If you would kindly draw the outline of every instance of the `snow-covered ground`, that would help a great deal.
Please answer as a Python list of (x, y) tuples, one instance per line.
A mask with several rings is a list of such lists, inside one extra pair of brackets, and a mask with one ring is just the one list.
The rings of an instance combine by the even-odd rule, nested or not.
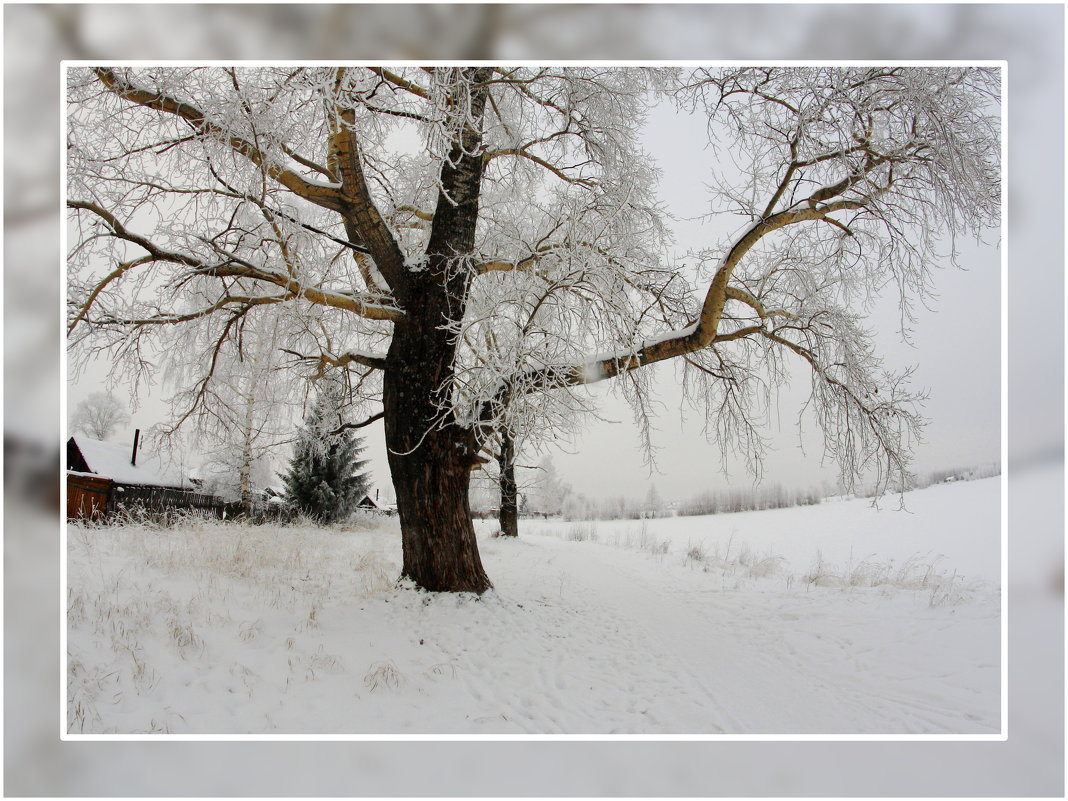
[(906, 512), (892, 498), (876, 510), (865, 500), (830, 502), (814, 507), (702, 517), (606, 522), (522, 521), (519, 541), (494, 539), (490, 521), (480, 524), (480, 549), (496, 589), (483, 596), (434, 595), (395, 585), (401, 560), (396, 521), (328, 528), (239, 526), (204, 521), (169, 530), (137, 526), (68, 529), (68, 722), (70, 733), (439, 734), (998, 734), (1000, 727), (1000, 481), (991, 479), (929, 488), (906, 495)]

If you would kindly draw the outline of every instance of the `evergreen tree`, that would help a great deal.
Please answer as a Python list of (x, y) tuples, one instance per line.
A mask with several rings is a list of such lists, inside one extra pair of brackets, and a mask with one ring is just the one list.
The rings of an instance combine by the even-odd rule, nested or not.
[(364, 448), (363, 440), (344, 427), (346, 421), (343, 408), (344, 388), (338, 381), (322, 380), (316, 399), (302, 429), (287, 472), (282, 477), (287, 499), (304, 514), (328, 524), (343, 519), (353, 511), (369, 487), (369, 474), (358, 472), (369, 462), (357, 458)]

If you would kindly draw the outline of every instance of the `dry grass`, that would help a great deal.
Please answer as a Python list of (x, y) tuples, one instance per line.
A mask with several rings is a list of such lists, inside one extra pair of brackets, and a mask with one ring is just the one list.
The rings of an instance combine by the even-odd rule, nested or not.
[[(747, 543), (735, 544), (733, 533), (725, 543), (689, 540), (684, 551), (680, 551), (684, 566), (733, 581), (722, 586), (738, 588), (747, 580), (777, 579), (789, 590), (797, 583), (805, 586), (833, 589), (877, 588), (930, 593), (930, 605), (937, 606), (960, 604), (974, 596), (974, 589), (956, 574), (947, 575), (938, 568), (939, 557), (914, 555), (900, 564), (891, 559), (881, 560), (871, 557), (856, 562), (851, 556), (844, 565), (830, 564), (818, 550), (809, 570), (796, 575), (785, 557), (771, 552), (757, 553)], [(646, 521), (639, 525), (613, 531), (602, 539), (603, 543), (611, 547), (642, 552), (661, 559), (672, 552), (670, 540), (652, 535)], [(574, 542), (602, 542), (595, 522), (587, 522), (562, 528), (537, 528), (530, 533), (545, 536), (552, 536)]]
[(364, 684), (373, 692), (383, 690), (398, 690), (404, 682), (403, 676), (392, 661), (378, 662), (371, 665), (364, 677)]
[[(103, 720), (121, 719), (123, 712), (139, 721), (125, 731), (164, 732), (183, 730), (185, 723), (179, 712), (159, 704), (162, 664), (185, 663), (193, 676), (222, 671), (232, 691), (251, 699), (263, 681), (240, 659), (218, 665), (219, 654), (233, 654), (249, 648), (249, 665), (261, 662), (252, 651), (272, 647), (289, 656), (285, 687), (292, 681), (309, 681), (345, 670), (339, 657), (323, 651), (319, 629), (321, 615), (339, 599), (370, 598), (392, 588), (400, 566), (378, 543), (395, 541), (385, 532), (374, 532), (359, 524), (326, 528), (229, 523), (195, 518), (184, 519), (180, 527), (169, 527), (156, 521), (126, 521), (122, 526), (73, 525), (68, 528), (67, 659), (67, 726), (73, 733), (107, 733)], [(387, 688), (401, 679), (384, 671), (375, 681)], [(283, 634), (274, 645), (266, 640)]]
[(893, 559), (879, 560), (871, 556), (856, 563), (852, 557), (843, 565), (834, 565), (825, 561), (819, 551), (808, 572), (800, 578), (803, 583), (813, 586), (844, 589), (861, 588), (878, 588), (929, 593), (929, 603), (932, 607), (960, 604), (972, 598), (975, 588), (955, 572), (948, 574), (939, 568), (940, 557), (914, 555), (896, 565)]

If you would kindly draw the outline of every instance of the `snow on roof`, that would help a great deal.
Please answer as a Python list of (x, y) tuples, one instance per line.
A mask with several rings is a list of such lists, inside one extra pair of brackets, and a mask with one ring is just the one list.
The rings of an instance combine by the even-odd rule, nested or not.
[(139, 449), (136, 466), (131, 464), (132, 445), (106, 442), (89, 438), (82, 435), (76, 435), (71, 438), (80, 452), (90, 470), (98, 475), (110, 478), (119, 483), (169, 487), (184, 487), (181, 471), (174, 465), (166, 463), (156, 454)]

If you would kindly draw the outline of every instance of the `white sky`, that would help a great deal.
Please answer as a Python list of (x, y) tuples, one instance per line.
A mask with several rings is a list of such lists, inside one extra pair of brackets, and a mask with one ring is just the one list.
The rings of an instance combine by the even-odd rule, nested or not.
[[(924, 412), (930, 422), (913, 464), (920, 471), (992, 462), (1000, 459), (1001, 271), (996, 231), (990, 233), (986, 247), (965, 243), (961, 260), (967, 271), (943, 265), (934, 271), (935, 298), (928, 309), (920, 309), (910, 345), (901, 342), (896, 302), (890, 297), (876, 307), (871, 322), (878, 333), (878, 346), (889, 369), (898, 370), (916, 364), (915, 385), (931, 393)], [(655, 428), (656, 472), (650, 473), (629, 407), (606, 386), (595, 387), (605, 421), (591, 423), (575, 441), (548, 450), (562, 477), (577, 491), (595, 498), (624, 494), (643, 497), (652, 482), (666, 500), (685, 499), (707, 489), (755, 480), (739, 459), (728, 459), (728, 475), (724, 475), (720, 451), (703, 437), (701, 414), (684, 406), (674, 365), (654, 365), (662, 411)], [(717, 155), (708, 148), (703, 118), (681, 116), (665, 105), (651, 115), (645, 134), (645, 145), (663, 172), (658, 196), (677, 220), (674, 226), (676, 256), (715, 244), (721, 235), (746, 223), (741, 218), (721, 214), (697, 220), (715, 210), (703, 176), (711, 176)], [(806, 370), (798, 369), (791, 387), (781, 391), (778, 414), (765, 426), (771, 442), (762, 480), (800, 488), (836, 479), (834, 464), (821, 464), (822, 445), (818, 431), (807, 425), (803, 441), (795, 423), (809, 387)], [(381, 422), (364, 430), (375, 485), (384, 488), (389, 484)], [(131, 441), (134, 427), (146, 429), (163, 420), (166, 410), (159, 397), (144, 398), (127, 431), (119, 432), (112, 440)], [(68, 382), (68, 408), (102, 386), (103, 368), (88, 372), (78, 383)], [(542, 457), (525, 453), (520, 462), (534, 464)]]

